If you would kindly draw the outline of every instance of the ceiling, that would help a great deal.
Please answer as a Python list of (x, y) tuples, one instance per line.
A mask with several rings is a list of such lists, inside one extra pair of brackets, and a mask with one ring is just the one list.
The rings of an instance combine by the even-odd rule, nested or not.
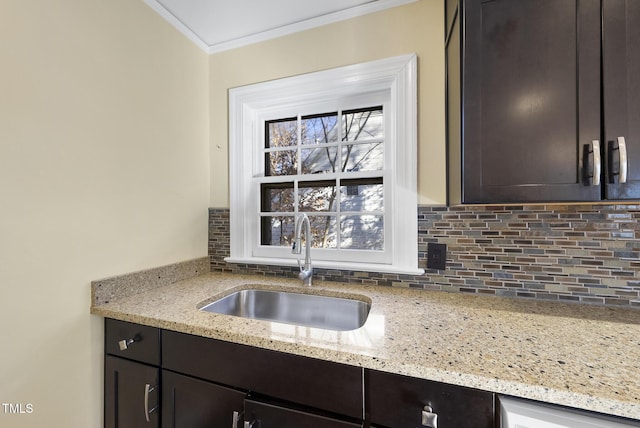
[(195, 43), (210, 54), (297, 32), (412, 2), (418, 0), (143, 0), (147, 4)]

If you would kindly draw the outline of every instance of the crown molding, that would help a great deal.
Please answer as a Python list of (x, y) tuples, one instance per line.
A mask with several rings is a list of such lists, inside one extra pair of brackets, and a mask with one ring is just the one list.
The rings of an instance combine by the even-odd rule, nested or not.
[(200, 48), (206, 52), (209, 50), (209, 46), (195, 33), (185, 24), (163, 6), (155, 0), (143, 0), (145, 4), (146, 4), (156, 12), (174, 27)]
[(269, 30), (223, 42), (209, 45), (183, 22), (169, 11), (156, 0), (142, 0), (149, 6), (200, 48), (209, 54), (217, 53), (284, 36), (368, 14), (415, 2), (419, 0), (379, 0), (336, 12), (297, 22)]

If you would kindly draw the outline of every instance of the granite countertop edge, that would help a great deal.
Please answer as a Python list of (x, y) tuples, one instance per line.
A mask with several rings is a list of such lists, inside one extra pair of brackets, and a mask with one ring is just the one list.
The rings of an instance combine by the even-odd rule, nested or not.
[[(121, 297), (118, 293), (117, 280), (110, 279), (109, 299), (100, 298), (100, 280), (92, 283), (91, 314), (200, 336), (436, 381), (612, 415), (640, 420), (640, 311), (634, 310), (470, 295), (403, 288), (319, 282), (306, 290), (294, 279), (223, 273), (202, 273), (200, 262), (196, 271), (191, 263), (186, 265), (195, 275), (181, 275), (177, 281), (169, 284), (136, 287), (136, 291), (124, 290)], [(347, 332), (335, 332), (203, 312), (198, 309), (208, 302), (236, 290), (254, 287), (343, 296), (371, 301), (369, 320), (362, 328)], [(131, 277), (125, 275), (123, 284), (131, 284)]]

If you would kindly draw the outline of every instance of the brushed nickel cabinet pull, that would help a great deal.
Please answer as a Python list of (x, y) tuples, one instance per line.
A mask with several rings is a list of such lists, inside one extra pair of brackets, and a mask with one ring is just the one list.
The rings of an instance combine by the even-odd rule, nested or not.
[(619, 160), (620, 164), (619, 177), (619, 183), (626, 183), (628, 175), (628, 159), (626, 147), (626, 142), (624, 137), (618, 137), (617, 140), (618, 140)]
[(129, 345), (130, 345), (136, 341), (133, 339), (123, 339), (125, 340), (120, 340), (118, 343), (120, 351), (123, 351), (128, 349)]
[(590, 144), (584, 144), (583, 149), (583, 164), (582, 169), (584, 185), (599, 186), (601, 182), (601, 166), (600, 143), (598, 140), (592, 140)]
[(150, 418), (149, 415), (154, 412), (157, 408), (158, 407), (155, 407), (149, 410), (149, 394), (155, 390), (155, 387), (153, 387), (149, 384), (145, 384), (144, 400), (144, 404), (145, 418), (146, 422), (150, 422)]
[(438, 415), (435, 413), (433, 413), (433, 409), (429, 406), (425, 406), (423, 410), (422, 411), (422, 426), (424, 426), (430, 428), (437, 428), (437, 421)]
[(244, 414), (244, 412), (240, 413), (236, 411), (233, 412), (232, 423), (232, 428), (238, 428), (237, 425), (240, 419)]
[(592, 186), (600, 186), (601, 168), (600, 144), (599, 140), (594, 140), (591, 142), (593, 157), (593, 169)]

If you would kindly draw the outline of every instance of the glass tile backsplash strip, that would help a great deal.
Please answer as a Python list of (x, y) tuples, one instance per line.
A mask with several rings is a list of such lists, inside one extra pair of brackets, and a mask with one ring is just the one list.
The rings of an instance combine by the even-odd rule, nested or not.
[[(467, 206), (451, 207), (421, 206), (417, 208), (419, 255), (419, 266), (426, 268), (427, 244), (431, 242), (447, 244), (447, 270), (428, 270), (420, 276), (338, 270), (314, 269), (314, 277), (318, 279), (351, 283), (422, 288), (436, 290), (621, 306), (640, 307), (640, 205), (586, 205)], [(261, 274), (271, 276), (295, 276), (298, 268), (226, 263), (223, 258), (229, 256), (229, 209), (209, 209), (209, 258), (212, 271), (218, 271)]]

